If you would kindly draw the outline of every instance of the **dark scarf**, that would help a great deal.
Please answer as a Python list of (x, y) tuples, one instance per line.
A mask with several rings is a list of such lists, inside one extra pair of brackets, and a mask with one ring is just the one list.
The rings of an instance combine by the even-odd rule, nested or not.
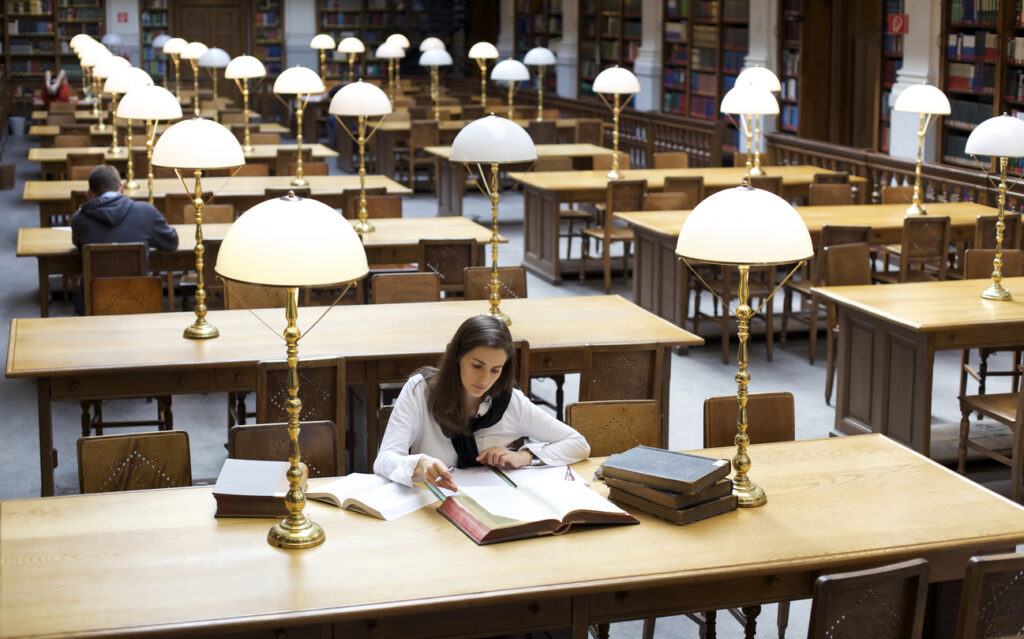
[(457, 467), (462, 468), (481, 465), (476, 460), (479, 452), (475, 438), (473, 434), (477, 431), (494, 425), (502, 418), (511, 400), (511, 391), (496, 397), (492, 398), (490, 408), (485, 414), (474, 417), (468, 424), (470, 433), (465, 435), (456, 435), (450, 438), (458, 457)]

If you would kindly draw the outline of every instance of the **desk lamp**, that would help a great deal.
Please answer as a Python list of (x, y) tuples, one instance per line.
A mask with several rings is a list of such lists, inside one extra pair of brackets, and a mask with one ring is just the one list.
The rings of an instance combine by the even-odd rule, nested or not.
[(89, 74), (93, 106), (93, 116), (97, 118), (98, 122), (97, 128), (103, 130), (105, 127), (100, 115), (99, 107), (101, 98), (94, 71), (95, 66), (112, 55), (103, 45), (98, 43), (86, 47), (80, 60), (80, 64)]
[[(200, 118), (181, 121), (171, 126), (161, 135), (154, 148), (152, 163), (158, 166), (173, 168), (187, 194), (189, 189), (181, 175), (182, 169), (191, 169), (194, 175), (195, 239), (195, 263), (197, 274), (195, 321), (184, 331), (184, 337), (191, 339), (205, 339), (216, 338), (220, 331), (206, 320), (207, 308), (205, 300), (202, 223), (202, 213), (204, 204), (201, 184), (202, 170), (207, 169), (238, 167), (246, 162), (239, 142), (229, 129), (214, 121)], [(267, 256), (258, 256), (262, 260)]]
[[(90, 43), (97, 42), (90, 35), (83, 33), (79, 33), (72, 37), (69, 42), (69, 46), (79, 59), (81, 60), (84, 48)], [(89, 86), (89, 77), (86, 69), (82, 66), (82, 89), (86, 98), (91, 97), (91, 90)]]
[[(749, 270), (751, 266), (777, 265), (799, 262), (786, 279), (813, 254), (811, 240), (805, 224), (794, 208), (781, 198), (769, 192), (744, 185), (715, 193), (698, 204), (687, 217), (680, 230), (675, 253), (696, 273), (689, 261), (693, 260), (736, 267), (739, 273), (738, 304), (735, 313), (738, 320), (738, 371), (736, 375), (738, 408), (736, 444), (737, 452), (732, 462), (735, 471), (733, 492), (738, 498), (740, 507), (756, 507), (766, 503), (765, 491), (749, 478), (750, 459), (747, 454), (749, 439), (747, 432), (747, 387), (749, 382), (747, 346), (750, 318), (771, 301), (771, 294), (756, 311), (749, 306)], [(728, 300), (722, 300), (724, 313), (729, 307)]]
[(1004, 114), (986, 120), (977, 125), (968, 137), (964, 151), (972, 156), (983, 155), (999, 159), (1000, 180), (998, 186), (998, 213), (996, 227), (996, 242), (991, 285), (980, 294), (982, 298), (991, 300), (1008, 301), (1012, 299), (1010, 292), (1002, 286), (1002, 252), (1005, 227), (1004, 217), (1007, 188), (1006, 181), (1008, 158), (1024, 157), (1024, 121)]
[(314, 36), (311, 41), (309, 47), (319, 50), (320, 74), (322, 78), (327, 78), (326, 59), (326, 51), (335, 49), (336, 44), (334, 38), (330, 35), (325, 33), (321, 33)]
[[(157, 54), (163, 54), (163, 47), (171, 38), (171, 36), (165, 33), (161, 33), (153, 38), (150, 45), (155, 60)], [(168, 74), (166, 64), (167, 61), (165, 56), (163, 75), (163, 84), (164, 88), (168, 88)]]
[(182, 38), (173, 37), (165, 43), (162, 50), (164, 54), (168, 55), (172, 61), (174, 66), (175, 88), (174, 93), (177, 99), (181, 100), (180, 89), (180, 70), (179, 65), (181, 52), (188, 43)]
[[(592, 89), (613, 112), (613, 144), (612, 167), (607, 175), (608, 179), (620, 179), (618, 150), (619, 144), (619, 118), (621, 111), (635, 94), (640, 92), (640, 85), (638, 80), (632, 72), (624, 68), (614, 66), (600, 72), (593, 81)], [(613, 103), (609, 104), (603, 94), (610, 94), (614, 96)], [(620, 95), (628, 95), (625, 101), (620, 104)]]
[(311, 69), (300, 66), (294, 66), (283, 71), (277, 78), (273, 86), (273, 93), (281, 100), (280, 95), (294, 95), (296, 102), (295, 112), (297, 123), (296, 136), (297, 144), (296, 175), (291, 184), (295, 186), (306, 186), (309, 182), (303, 178), (302, 153), (302, 119), (305, 107), (310, 96), (325, 93), (325, 87), (320, 77)]
[(287, 516), (269, 530), (268, 541), (271, 545), (291, 549), (309, 548), (321, 544), (325, 538), (324, 529), (303, 514), (306, 499), (302, 487), (299, 442), (301, 402), (298, 396), (298, 342), (304, 336), (297, 325), (297, 300), (299, 287), (341, 285), (364, 277), (368, 271), (366, 256), (359, 237), (348, 222), (333, 209), (315, 200), (289, 195), (261, 202), (242, 214), (224, 236), (215, 268), (218, 275), (228, 281), (283, 288), (287, 291), (285, 315), (287, 324), (283, 334), (287, 349), (288, 373), (288, 397), (285, 406), (288, 417), (289, 452), (289, 489), (285, 498)]
[(207, 46), (200, 42), (189, 42), (182, 50), (180, 54), (180, 58), (188, 61), (193, 73), (193, 111), (196, 118), (201, 117), (199, 90), (199, 82), (198, 61), (208, 50)]
[[(104, 91), (114, 96), (113, 118), (119, 117), (120, 102), (116, 101), (117, 95), (125, 95), (132, 90), (154, 85), (150, 75), (140, 68), (130, 67), (112, 74), (106, 81), (104, 87)], [(134, 178), (134, 164), (132, 118), (127, 118), (126, 141), (127, 161), (125, 190), (136, 190), (140, 187)], [(116, 153), (113, 143), (110, 152)], [(113, 142), (116, 144), (116, 134)]]
[(197, 61), (198, 66), (207, 69), (212, 79), (212, 87), (213, 99), (215, 107), (214, 120), (219, 121), (219, 113), (220, 105), (218, 99), (218, 77), (219, 69), (225, 69), (231, 60), (230, 56), (225, 50), (215, 47), (208, 49)]
[[(156, 126), (159, 121), (179, 120), (182, 116), (180, 104), (176, 97), (165, 88), (157, 86), (145, 86), (127, 91), (117, 106), (116, 116), (129, 121), (129, 132), (131, 131), (130, 124), (131, 119), (145, 120), (146, 124), (147, 173), (148, 195), (148, 202), (152, 205), (154, 201), (153, 151), (154, 147)], [(132, 157), (129, 153), (129, 179), (132, 172)]]
[(225, 79), (233, 79), (243, 96), (243, 110), (244, 134), (242, 147), (244, 152), (250, 152), (254, 149), (251, 143), (250, 132), (249, 92), (248, 79), (266, 77), (266, 70), (262, 62), (253, 56), (241, 55), (231, 60), (225, 69)]
[[(779, 79), (771, 70), (764, 67), (747, 67), (736, 77), (736, 84), (750, 84), (758, 88), (766, 90), (772, 93), (777, 93), (781, 91), (781, 85)], [(766, 174), (761, 167), (760, 152), (761, 114), (757, 114), (754, 120), (754, 127), (753, 148), (748, 147), (748, 153), (753, 152), (753, 165), (749, 172), (750, 175), (762, 176)]]
[(484, 108), (486, 105), (487, 59), (496, 59), (500, 56), (497, 49), (492, 43), (481, 41), (473, 45), (469, 50), (468, 57), (475, 60), (480, 71), (480, 105)]
[(946, 96), (936, 87), (923, 83), (910, 86), (903, 90), (897, 98), (893, 107), (893, 111), (916, 113), (920, 114), (919, 126), (917, 135), (918, 141), (915, 169), (915, 180), (912, 205), (906, 211), (906, 215), (921, 215), (927, 213), (921, 202), (921, 175), (923, 144), (924, 137), (935, 115), (949, 115), (951, 111), (949, 102)]
[[(368, 222), (365, 189), (365, 145), (385, 116), (393, 111), (391, 102), (386, 94), (377, 86), (364, 82), (360, 79), (341, 88), (332, 99), (328, 109), (329, 113), (335, 116), (340, 127), (357, 143), (359, 151), (359, 169), (360, 189), (358, 221), (354, 226), (355, 230), (361, 233), (373, 232), (375, 228), (372, 223)], [(341, 121), (342, 116), (358, 117), (358, 137), (354, 136), (350, 128)], [(366, 132), (366, 118), (378, 116), (381, 118), (367, 136)]]
[(353, 82), (355, 74), (355, 58), (356, 54), (365, 52), (365, 45), (360, 39), (353, 36), (349, 36), (342, 39), (338, 44), (337, 51), (347, 54), (348, 70), (348, 82)]
[(726, 114), (735, 114), (739, 116), (742, 129), (746, 138), (748, 151), (746, 155), (746, 178), (749, 179), (751, 175), (755, 175), (752, 150), (753, 146), (752, 138), (755, 117), (766, 114), (779, 114), (778, 102), (770, 91), (751, 84), (742, 84), (738, 82), (725, 95), (722, 100), (720, 111)]
[(547, 67), (552, 66), (556, 64), (556, 58), (554, 53), (550, 49), (538, 46), (533, 48), (526, 52), (523, 63), (529, 66), (535, 66), (537, 70), (538, 84), (538, 88), (537, 121), (543, 121), (543, 103), (544, 77)]
[(431, 84), (431, 96), (433, 101), (435, 121), (440, 121), (440, 115), (439, 100), (440, 96), (439, 79), (439, 66), (450, 66), (453, 61), (451, 56), (444, 48), (431, 48), (422, 52), (419, 59), (419, 65), (429, 67)]
[(427, 37), (420, 43), (419, 50), (421, 52), (434, 49), (446, 50), (446, 46), (443, 41), (436, 37)]
[[(113, 74), (117, 72), (131, 67), (131, 63), (126, 59), (120, 56), (108, 55), (94, 65), (92, 69), (92, 73), (95, 84), (95, 94), (97, 98), (97, 103), (102, 100), (103, 86), (106, 80)], [(98, 118), (97, 129), (102, 131), (106, 129), (105, 119), (103, 109), (98, 110)], [(112, 150), (119, 150), (117, 133), (116, 128), (112, 123)]]
[(506, 81), (508, 84), (508, 119), (514, 119), (514, 95), (517, 81), (529, 81), (529, 72), (526, 66), (522, 63), (513, 59), (506, 59), (496, 64), (491, 73), (491, 79), (495, 81)]
[(115, 33), (105, 33), (101, 38), (100, 42), (109, 48), (115, 48), (121, 46), (123, 43), (123, 39), (119, 34)]
[[(530, 162), (535, 161), (537, 157), (535, 145), (525, 129), (509, 119), (502, 118), (492, 114), (469, 123), (458, 133), (451, 146), (449, 160), (475, 166), (480, 178), (476, 183), (481, 192), (491, 200), (492, 225), (491, 248), (492, 265), (490, 287), (490, 309), (486, 314), (501, 320), (507, 325), (511, 324), (510, 318), (500, 310), (500, 283), (498, 275), (498, 207), (500, 196), (498, 177), (500, 164)], [(489, 183), (482, 167), (486, 164), (490, 164), (490, 176)], [(473, 166), (467, 166), (471, 174)]]
[[(395, 45), (402, 49), (403, 54), (400, 58), (406, 57), (405, 52), (410, 46), (410, 42), (407, 37), (402, 34), (396, 33), (390, 35), (385, 42), (384, 44)], [(395, 95), (402, 92), (400, 76), (400, 61), (395, 63), (395, 79), (397, 93)]]
[(397, 65), (395, 61), (405, 57), (405, 51), (399, 45), (386, 42), (378, 46), (374, 54), (376, 58), (387, 60), (388, 68), (387, 72), (388, 84), (388, 92), (389, 98), (393, 105), (396, 94), (396, 86), (395, 77)]

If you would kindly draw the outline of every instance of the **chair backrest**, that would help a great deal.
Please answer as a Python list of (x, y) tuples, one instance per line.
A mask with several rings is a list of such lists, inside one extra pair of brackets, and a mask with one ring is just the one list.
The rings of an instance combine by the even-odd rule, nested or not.
[(704, 199), (704, 185), (702, 176), (668, 176), (664, 179), (663, 192), (682, 192), (688, 195), (689, 204), (685, 209), (692, 209)]
[(245, 114), (240, 110), (221, 110), (219, 113), (220, 123), (226, 126), (230, 126), (231, 124), (240, 123), (244, 124), (245, 118)]
[(266, 199), (283, 197), (292, 194), (298, 197), (305, 198), (310, 198), (312, 193), (311, 187), (307, 186), (284, 186), (282, 187), (266, 187), (264, 190), (264, 198)]
[[(288, 170), (289, 164), (296, 163), (298, 156), (298, 151), (294, 148), (282, 148), (276, 150), (275, 169), (276, 175), (292, 175)], [(302, 150), (302, 159), (304, 164), (312, 161), (312, 149), (305, 147)]]
[(287, 290), (279, 287), (264, 286), (233, 281), (224, 281), (224, 308), (228, 310), (236, 309), (265, 308), (285, 308), (287, 301)]
[[(343, 216), (350, 219), (354, 219), (358, 217), (358, 206), (360, 194), (360, 189), (344, 189), (341, 193), (341, 207)], [(370, 187), (364, 189), (366, 196), (377, 195), (387, 195), (387, 187)]]
[(77, 441), (78, 468), (80, 489), (81, 493), (90, 493), (175, 487), (191, 485), (192, 479), (188, 432), (179, 430), (163, 431), (84, 437)]
[(568, 405), (565, 410), (566, 422), (584, 436), (591, 448), (591, 455), (597, 457), (619, 453), (639, 445), (656, 447), (660, 446), (661, 414), (659, 403), (655, 400), (623, 400), (621, 401), (599, 401), (577, 402)]
[[(765, 443), (785, 441), (793, 441), (795, 437), (795, 415), (793, 394), (786, 392), (769, 392), (748, 395), (747, 405), (748, 435), (752, 443)], [(704, 440), (704, 448), (732, 446), (737, 432), (738, 403), (735, 395), (708, 398), (704, 401), (703, 416)]]
[(439, 144), (439, 132), (438, 123), (432, 119), (413, 119), (410, 124), (409, 147), (409, 152), (413, 153), (427, 146), (435, 146)]
[(691, 204), (690, 195), (684, 192), (651, 192), (646, 194), (643, 203), (643, 210), (684, 210), (694, 208)]
[(557, 123), (553, 120), (546, 120), (542, 121), (530, 120), (527, 129), (528, 133), (535, 144), (553, 144), (557, 143)]
[[(990, 277), (993, 271), (994, 249), (967, 249), (964, 258), (964, 279), (986, 279)], [(1024, 276), (1024, 251), (1017, 249), (1007, 249), (1002, 251), (1002, 265), (1000, 270), (1003, 277), (1017, 277)]]
[(837, 637), (870, 637), (874, 639), (918, 639), (922, 636), (929, 572), (927, 560), (915, 559), (899, 563), (866, 570), (820, 576), (814, 584), (808, 633), (808, 639), (823, 639)]
[[(525, 267), (521, 266), (498, 267), (499, 293), (502, 299), (527, 297), (527, 283)], [(491, 266), (475, 266), (465, 268), (464, 281), (464, 295), (467, 300), (479, 300), (490, 299)]]
[(92, 309), (91, 282), (97, 278), (143, 276), (148, 275), (148, 249), (146, 244), (141, 241), (131, 243), (110, 243), (86, 244), (82, 246), (82, 271), (85, 312), (87, 316), (93, 314)]
[(812, 178), (812, 184), (848, 184), (850, 176), (848, 172), (825, 172), (821, 173), (815, 173)]
[(46, 125), (55, 125), (72, 124), (76, 123), (76, 118), (74, 112), (50, 112), (46, 117)]
[(917, 215), (904, 218), (900, 258), (900, 280), (905, 282), (911, 266), (916, 265), (922, 267), (926, 264), (932, 264), (937, 267), (937, 279), (945, 280), (948, 266), (948, 252), (950, 244), (950, 218), (946, 216)]
[(75, 165), (66, 169), (67, 180), (87, 180), (91, 172), (95, 165)]
[[(250, 128), (249, 135), (249, 144), (281, 144), (281, 133), (255, 133)], [(291, 151), (293, 163), (296, 157), (294, 149)], [(242, 137), (246, 136), (244, 127), (242, 130)], [(275, 158), (273, 166), (278, 167), (277, 161)], [(301, 161), (306, 162), (306, 156), (304, 154)], [(312, 157), (312, 150), (310, 150), (310, 157)], [(282, 176), (281, 172), (277, 174)], [(286, 173), (282, 175), (287, 175)]]
[(237, 168), (233, 175), (238, 177), (247, 176), (264, 177), (269, 175), (269, 165), (261, 162), (254, 162), (245, 164)]
[(384, 303), (402, 303), (440, 301), (441, 297), (441, 277), (436, 273), (417, 272), (413, 273), (394, 273), (374, 274), (371, 279), (371, 302), (375, 304)]
[[(312, 161), (308, 162), (303, 162), (303, 171), (304, 175), (315, 176), (313, 175), (324, 176), (329, 175), (329, 168), (327, 162), (316, 162)], [(288, 164), (288, 175), (294, 175), (297, 171), (297, 162), (293, 162)]]
[(959, 639), (978, 639), (1019, 636), (1024, 625), (1024, 607), (1020, 606), (1024, 598), (1024, 553), (1006, 553), (994, 555), (972, 557), (967, 563), (955, 636)]
[[(759, 155), (760, 163), (763, 166), (768, 166), (775, 165), (774, 153), (771, 149), (767, 149)], [(746, 165), (747, 155), (749, 154), (742, 152), (735, 152), (733, 158), (733, 167), (743, 167)], [(753, 161), (752, 156), (750, 161)]]
[(534, 168), (534, 172), (547, 171), (569, 171), (573, 170), (573, 162), (571, 158), (567, 157), (540, 157), (535, 161)]
[(762, 176), (751, 176), (749, 179), (749, 184), (751, 187), (767, 191), (782, 197), (783, 182), (781, 176), (764, 175)]
[(441, 290), (447, 293), (457, 293), (462, 294), (464, 290), (464, 272), (466, 267), (478, 266), (476, 241), (470, 237), (466, 239), (420, 239), (418, 246), (419, 250), (418, 268), (420, 272), (426, 272), (437, 273), (441, 279)]
[(59, 134), (54, 137), (54, 147), (89, 147), (91, 144), (91, 138), (89, 135), (73, 134)]
[(883, 204), (911, 203), (913, 199), (913, 186), (883, 186), (881, 190), (881, 200)]
[(66, 157), (66, 168), (69, 173), (72, 166), (87, 166), (91, 168), (105, 163), (105, 155), (101, 152), (85, 152), (79, 153), (69, 152)]
[[(998, 215), (979, 215), (976, 220), (973, 248), (980, 249), (994, 249), (996, 245), (996, 226), (998, 219)], [(1022, 223), (1020, 214), (1007, 212), (1004, 216), (1003, 249), (1017, 249), (1022, 248)]]
[(630, 344), (588, 344), (584, 346), (582, 366), (580, 376), (579, 401), (607, 400), (651, 399), (657, 396), (663, 379), (663, 349), (656, 343), (634, 343)]
[[(290, 441), (286, 423), (235, 425), (229, 429), (228, 440), (228, 457), (235, 459), (286, 461), (289, 453)], [(338, 453), (338, 427), (332, 421), (302, 421), (298, 438), (301, 461), (305, 463), (309, 471), (309, 477), (332, 477), (340, 474), (337, 467)]]
[(647, 181), (643, 179), (622, 179), (609, 181), (606, 196), (605, 227), (606, 231), (612, 227), (613, 213), (617, 212), (634, 211), (642, 210), (644, 198), (647, 190)]
[[(163, 210), (164, 216), (169, 224), (184, 224), (186, 219), (185, 208), (193, 208), (191, 214), (193, 224), (195, 214), (193, 206), (194, 199), (191, 194), (176, 192), (168, 192), (164, 197)], [(211, 197), (212, 193), (208, 192), (203, 192), (202, 197), (204, 202), (208, 201)]]
[[(605, 154), (598, 154), (593, 157), (593, 163), (592, 165), (594, 170), (610, 170), (612, 165), (612, 159), (613, 155), (610, 153)], [(629, 155), (622, 151), (618, 151), (619, 165), (619, 169), (630, 169), (630, 162)]]
[(579, 144), (582, 143), (587, 143), (599, 145), (603, 145), (603, 121), (599, 119), (581, 119), (576, 122), (575, 131), (575, 142)]
[(860, 241), (860, 243), (838, 244), (823, 247), (822, 251), (821, 278), (821, 284), (831, 286), (860, 285), (871, 284), (871, 250), (869, 244)]
[[(207, 204), (203, 206), (203, 223), (234, 223), (235, 215), (234, 205), (229, 203), (223, 203), (219, 204)], [(196, 208), (191, 204), (187, 204), (183, 210), (183, 222), (186, 224), (195, 224)]]
[(160, 313), (163, 309), (163, 288), (161, 278), (153, 276), (132, 276), (128, 277), (116, 277), (94, 278), (90, 284), (91, 309), (89, 315), (112, 315), (146, 313)]
[(689, 154), (684, 151), (677, 152), (657, 152), (653, 154), (653, 161), (655, 170), (656, 169), (689, 168)]
[(366, 195), (367, 216), (370, 218), (401, 218), (403, 213), (403, 200), (402, 196), (395, 194), (382, 194), (378, 195)]
[(827, 224), (822, 227), (820, 244), (822, 247), (838, 244), (861, 243), (866, 243), (870, 242), (871, 227), (859, 225), (833, 225)]
[(64, 135), (79, 135), (90, 136), (91, 125), (88, 123), (66, 123), (59, 125), (59, 134)]
[(848, 205), (853, 203), (853, 196), (852, 185), (848, 183), (813, 183), (808, 187), (809, 193), (808, 203), (812, 206), (837, 205)]

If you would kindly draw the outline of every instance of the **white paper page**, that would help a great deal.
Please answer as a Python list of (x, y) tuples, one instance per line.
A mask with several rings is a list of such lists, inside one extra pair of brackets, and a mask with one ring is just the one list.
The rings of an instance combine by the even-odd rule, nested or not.
[(589, 510), (601, 512), (616, 513), (625, 512), (590, 488), (580, 475), (567, 466), (551, 466), (525, 468), (505, 472), (512, 480), (518, 484), (521, 490), (530, 494), (557, 513), (558, 518), (562, 519), (568, 513), (575, 510)]
[(461, 492), (469, 496), (483, 508), (494, 515), (521, 521), (533, 521), (558, 517), (541, 503), (511, 486), (492, 470), (488, 467), (475, 467), (466, 469), (458, 469), (452, 473), (454, 482)]
[(388, 479), (375, 474), (354, 473), (341, 477), (310, 492), (315, 493), (330, 493), (337, 496), (340, 504), (346, 499), (368, 490), (391, 483)]
[(420, 487), (411, 488), (395, 482), (390, 482), (359, 494), (355, 498), (364, 504), (380, 512), (384, 519), (390, 521), (438, 501), (436, 497), (427, 489)]

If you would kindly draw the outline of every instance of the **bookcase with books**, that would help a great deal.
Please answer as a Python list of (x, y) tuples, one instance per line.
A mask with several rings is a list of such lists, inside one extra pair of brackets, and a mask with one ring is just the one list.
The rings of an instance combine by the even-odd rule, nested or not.
[(780, 4), (779, 29), (779, 76), (781, 88), (779, 96), (780, 112), (777, 128), (779, 132), (796, 135), (798, 131), (799, 118), (800, 29), (802, 17), (802, 0), (783, 0)]
[[(515, 34), (515, 58), (521, 60), (523, 55), (532, 48), (539, 46), (551, 48), (552, 42), (562, 37), (562, 17), (561, 0), (515, 0), (515, 14), (514, 18)], [(555, 91), (557, 85), (557, 77), (553, 72), (555, 68), (548, 68), (545, 73), (545, 88)]]
[(140, 54), (141, 62), (140, 67), (150, 75), (156, 83), (160, 83), (167, 71), (167, 65), (165, 57), (161, 53), (152, 51), (152, 41), (156, 36), (170, 32), (171, 4), (170, 0), (140, 0), (139, 5), (140, 35)]
[(271, 80), (281, 73), (286, 66), (284, 40), (284, 0), (256, 0), (252, 10), (252, 54), (263, 62), (267, 71), (267, 78)]
[(582, 0), (580, 4), (579, 23), (579, 67), (580, 95), (593, 95), (592, 87), (594, 78), (604, 69), (617, 65), (632, 69), (641, 39), (642, 0)]
[[(353, 36), (359, 38), (366, 47), (366, 53), (359, 55), (356, 72), (358, 77), (381, 78), (386, 77), (387, 67), (372, 57), (373, 52), (391, 33), (398, 32), (405, 34), (415, 45), (421, 36), (424, 25), (429, 24), (429, 14), (425, 0), (414, 0), (396, 5), (385, 0), (317, 0), (317, 33), (328, 33), (338, 42), (345, 37)], [(328, 51), (325, 82), (329, 87), (347, 76), (347, 55), (340, 53), (332, 54)], [(411, 63), (407, 59), (403, 65)]]
[(889, 136), (891, 117), (890, 97), (892, 88), (895, 82), (897, 73), (903, 64), (903, 34), (889, 33), (890, 16), (905, 14), (905, 0), (885, 0), (882, 29), (882, 54), (879, 85), (880, 89), (879, 98), (879, 119), (876, 147), (879, 151), (889, 152)]

